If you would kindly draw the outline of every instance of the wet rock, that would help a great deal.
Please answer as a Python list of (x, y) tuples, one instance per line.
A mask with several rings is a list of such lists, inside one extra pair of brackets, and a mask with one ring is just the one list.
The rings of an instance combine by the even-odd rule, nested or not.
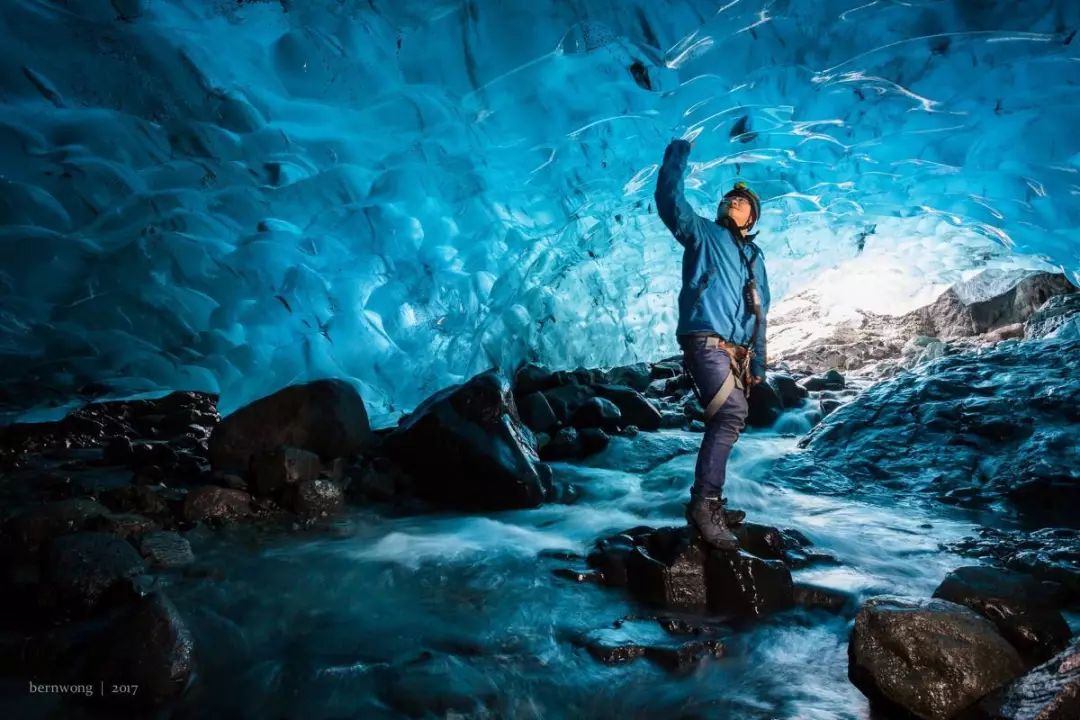
[(43, 576), (60, 610), (70, 610), (78, 614), (127, 601), (134, 595), (131, 580), (145, 571), (142, 559), (129, 543), (109, 534), (85, 531), (56, 538), (50, 544), (43, 568)]
[(602, 397), (592, 397), (575, 410), (570, 418), (571, 425), (580, 429), (589, 428), (598, 428), (608, 431), (616, 431), (622, 422), (622, 416), (618, 407), (612, 402)]
[(778, 396), (784, 409), (798, 408), (802, 405), (804, 400), (809, 394), (807, 389), (797, 383), (792, 376), (784, 373), (770, 372), (767, 376), (767, 381)]
[(188, 540), (175, 532), (165, 531), (157, 531), (143, 534), (138, 540), (138, 547), (140, 553), (150, 566), (161, 568), (173, 568), (188, 565), (194, 561), (194, 555)]
[(171, 601), (161, 593), (156, 592), (138, 600), (111, 623), (107, 633), (108, 641), (94, 644), (87, 664), (97, 681), (108, 685), (138, 685), (138, 691), (131, 695), (110, 696), (112, 702), (126, 705), (153, 706), (177, 697), (184, 691), (194, 670), (194, 638)]
[(806, 550), (811, 544), (805, 536), (793, 530), (784, 530), (755, 523), (747, 523), (739, 527), (729, 522), (729, 524), (739, 541), (740, 547), (761, 558), (780, 560), (790, 567), (803, 567), (817, 557)]
[(126, 465), (131, 460), (133, 453), (133, 446), (131, 440), (124, 436), (111, 437), (106, 443), (104, 450), (104, 459), (107, 464)]
[(556, 379), (550, 371), (539, 365), (532, 363), (527, 363), (515, 372), (513, 387), (515, 394), (523, 396), (536, 392), (541, 392), (555, 387), (558, 383)]
[(845, 386), (845, 379), (843, 375), (835, 369), (830, 369), (823, 375), (818, 375), (805, 378), (799, 383), (801, 387), (808, 391), (837, 390), (842, 390)]
[(1030, 576), (1013, 571), (981, 566), (961, 567), (948, 574), (934, 593), (934, 597), (966, 606), (993, 622), (1002, 636), (1014, 646), (1029, 665), (1034, 665), (1045, 661), (1066, 647), (1071, 636), (1068, 624), (1054, 606), (1056, 599), (1054, 591)]
[(676, 377), (687, 373), (680, 357), (674, 357), (654, 363), (650, 366), (650, 376), (654, 379), (667, 379)]
[(539, 450), (539, 456), (545, 461), (561, 461), (581, 458), (585, 456), (578, 430), (572, 427), (563, 427)]
[(350, 467), (346, 472), (347, 485), (346, 490), (347, 497), (353, 502), (387, 502), (402, 494), (411, 493), (411, 480), (407, 473), (391, 460), (383, 456), (374, 456), (355, 466)]
[(1013, 647), (998, 634), (992, 623), (965, 607), (944, 601), (883, 596), (869, 599), (858, 612), (849, 643), (849, 678), (873, 702), (888, 708), (899, 708), (918, 717), (930, 720), (947, 720), (985, 695), (1005, 685), (1023, 672), (1023, 663)]
[(570, 424), (573, 416), (577, 409), (595, 397), (596, 393), (591, 386), (573, 383), (574, 384), (561, 385), (544, 392), (544, 396), (558, 419), (562, 424)]
[(109, 533), (128, 540), (136, 538), (144, 533), (159, 529), (158, 523), (151, 519), (135, 513), (106, 513), (95, 518), (88, 524), (87, 528), (100, 532)]
[(1049, 660), (1008, 685), (992, 693), (977, 704), (970, 712), (963, 715), (963, 720), (1073, 720), (1080, 717), (1080, 638), (1067, 648)]
[(592, 387), (599, 396), (608, 400), (616, 405), (622, 417), (622, 425), (630, 424), (647, 431), (654, 431), (659, 429), (661, 425), (661, 415), (654, 405), (647, 400), (640, 392), (631, 387), (614, 384), (597, 384)]
[(546, 432), (553, 428), (559, 421), (543, 393), (534, 392), (523, 396), (518, 404), (521, 420), (531, 429), (538, 432)]
[(570, 568), (557, 568), (552, 570), (552, 574), (557, 577), (577, 583), (584, 583), (588, 582), (597, 583), (602, 583), (604, 578), (597, 572), (592, 572), (577, 570)]
[(298, 484), (290, 506), (292, 510), (303, 518), (310, 519), (330, 516), (340, 512), (344, 503), (344, 490), (340, 483), (328, 478), (317, 478), (304, 481)]
[(779, 561), (762, 559), (745, 552), (727, 552), (713, 551), (709, 557), (707, 568), (709, 609), (714, 612), (745, 617), (756, 617), (787, 609), (794, 604), (793, 584), (789, 570)]
[(616, 627), (589, 632), (575, 642), (586, 649), (592, 657), (605, 664), (613, 665), (625, 663), (643, 657), (670, 671), (685, 671), (695, 666), (706, 657), (720, 658), (725, 656), (725, 646), (721, 639), (708, 637), (690, 639), (676, 636), (654, 620), (628, 620), (615, 623)]
[(80, 498), (73, 498), (45, 504), (31, 509), (9, 520), (5, 527), (5, 534), (9, 543), (22, 551), (33, 551), (55, 537), (85, 529), (93, 520), (109, 513), (108, 508), (94, 501)]
[(506, 379), (494, 371), (488, 371), (473, 378), (465, 384), (444, 389), (426, 400), (384, 439), (383, 451), (413, 476), (417, 493), (434, 503), (466, 509), (501, 509), (534, 507), (542, 503), (551, 491), (550, 469), (540, 463), (533, 434), (521, 424)]
[(824, 610), (838, 613), (854, 607), (855, 597), (849, 593), (808, 583), (794, 583), (793, 599), (795, 605), (807, 608)]
[(612, 385), (621, 386), (626, 386), (640, 393), (645, 391), (652, 381), (651, 369), (647, 363), (642, 362), (613, 368), (606, 373), (605, 382)]
[(1071, 293), (1051, 297), (1034, 313), (1029, 317), (1025, 325), (1024, 336), (1029, 339), (1062, 338), (1063, 339), (1080, 337), (1080, 293)]
[(500, 692), (493, 682), (483, 673), (462, 660), (453, 656), (436, 655), (425, 651), (416, 659), (387, 670), (377, 685), (380, 695), (391, 708), (408, 717), (486, 717), (491, 714), (488, 708), (494, 705)]
[(783, 404), (780, 397), (770, 383), (764, 382), (752, 387), (748, 400), (749, 407), (746, 424), (752, 427), (762, 428), (769, 427), (779, 418), (783, 411)]
[(843, 404), (839, 401), (831, 398), (821, 398), (819, 401), (819, 408), (823, 416), (829, 415)]
[(977, 537), (969, 537), (946, 546), (948, 550), (970, 557), (981, 559), (1012, 570), (1030, 575), (1041, 582), (1059, 607), (1067, 603), (1080, 604), (1080, 530), (1065, 528), (1046, 528), (1032, 532), (1024, 531), (1007, 531), (983, 528)]
[(184, 518), (190, 522), (207, 521), (230, 521), (251, 515), (253, 512), (251, 495), (243, 491), (213, 486), (201, 486), (189, 492), (184, 502), (183, 510)]
[(665, 607), (695, 610), (702, 610), (706, 605), (706, 586), (705, 569), (706, 551), (691, 541), (689, 533), (685, 529), (671, 528), (662, 528), (641, 538), (631, 551), (626, 562), (628, 582), (627, 586), (631, 593), (643, 601)]
[(606, 448), (610, 441), (610, 436), (599, 428), (583, 428), (579, 434), (582, 456), (586, 456), (600, 452)]
[(146, 515), (158, 519), (171, 515), (171, 508), (167, 498), (163, 492), (144, 486), (131, 486), (112, 489), (102, 494), (102, 500), (112, 511), (120, 513), (134, 513)]
[(364, 450), (371, 443), (371, 433), (363, 400), (353, 386), (341, 380), (320, 380), (305, 384), (290, 386), (240, 408), (215, 426), (209, 440), (209, 457), (214, 469), (233, 469), (246, 473), (252, 456), (283, 445), (313, 452), (325, 460), (354, 455)]
[(293, 486), (318, 477), (322, 469), (321, 459), (317, 454), (294, 447), (281, 446), (270, 450), (261, 451), (252, 457), (248, 478), (248, 485), (253, 495), (264, 497), (278, 497), (287, 486)]

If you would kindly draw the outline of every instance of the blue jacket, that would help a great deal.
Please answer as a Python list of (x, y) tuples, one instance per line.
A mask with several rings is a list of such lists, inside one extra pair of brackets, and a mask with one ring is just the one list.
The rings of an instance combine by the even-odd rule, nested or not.
[(754, 349), (751, 371), (756, 376), (765, 377), (766, 341), (766, 315), (771, 301), (763, 254), (751, 239), (736, 240), (727, 229), (716, 222), (696, 215), (684, 196), (684, 178), (690, 146), (686, 140), (675, 140), (667, 147), (659, 174), (655, 196), (658, 215), (684, 248), (677, 334), (712, 332), (732, 343), (748, 346), (753, 336), (755, 317), (744, 298), (744, 289), (748, 276), (747, 263), (751, 261), (761, 298), (763, 316)]

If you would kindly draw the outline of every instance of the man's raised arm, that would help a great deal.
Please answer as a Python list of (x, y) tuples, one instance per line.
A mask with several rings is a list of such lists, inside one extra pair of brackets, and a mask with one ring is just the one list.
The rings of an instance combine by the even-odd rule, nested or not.
[(657, 185), (654, 197), (659, 216), (680, 243), (688, 247), (696, 242), (694, 230), (697, 217), (684, 195), (684, 176), (691, 147), (690, 143), (684, 140), (673, 140), (666, 149), (663, 162), (659, 171)]

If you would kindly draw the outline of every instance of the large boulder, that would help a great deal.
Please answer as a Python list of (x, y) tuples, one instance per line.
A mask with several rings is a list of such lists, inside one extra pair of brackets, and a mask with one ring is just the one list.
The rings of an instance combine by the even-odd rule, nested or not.
[(1027, 320), (1024, 330), (1024, 337), (1030, 339), (1056, 338), (1067, 339), (1075, 339), (1080, 338), (1080, 293), (1071, 293), (1064, 295), (1058, 295), (1050, 298), (1034, 313)]
[(47, 555), (43, 560), (43, 579), (48, 583), (49, 601), (56, 604), (57, 611), (83, 614), (105, 607), (122, 603), (134, 596), (133, 579), (144, 572), (144, 563), (138, 552), (127, 542), (110, 534), (95, 532), (80, 532), (55, 538), (50, 545)]
[(1024, 665), (1016, 650), (996, 632), (994, 625), (968, 608), (946, 601), (882, 596), (869, 599), (857, 614), (849, 644), (849, 676), (852, 682), (874, 702), (893, 710), (900, 709), (925, 720), (948, 720), (985, 695), (1005, 685), (1023, 672)]
[(1080, 717), (1080, 638), (1056, 656), (1013, 682), (989, 695), (963, 716), (965, 720), (1074, 720)]
[(612, 384), (597, 384), (592, 387), (597, 395), (612, 402), (619, 408), (624, 425), (633, 425), (642, 430), (653, 431), (660, 429), (662, 419), (660, 413), (655, 406), (651, 403), (636, 389), (622, 385)]
[(226, 417), (214, 428), (209, 441), (209, 459), (215, 468), (246, 472), (253, 455), (285, 445), (313, 452), (325, 460), (357, 454), (369, 446), (371, 435), (366, 409), (363, 400), (353, 386), (341, 380), (327, 379), (287, 387), (243, 407)]
[[(749, 407), (746, 422), (750, 427), (765, 428), (773, 425), (783, 412), (784, 407), (780, 396), (769, 382), (763, 382), (752, 387), (748, 400)], [(740, 392), (737, 388), (734, 392)]]
[(978, 537), (968, 537), (947, 546), (949, 551), (991, 563), (1032, 576), (1044, 586), (1054, 589), (1056, 601), (1059, 606), (1067, 604), (1080, 604), (1080, 530), (1068, 528), (1046, 528), (1036, 531), (1016, 530), (1010, 531), (982, 528)]
[(551, 469), (540, 463), (534, 435), (520, 423), (508, 381), (496, 371), (487, 371), (460, 385), (447, 388), (428, 398), (383, 440), (383, 451), (414, 477), (416, 493), (433, 502), (455, 508), (488, 510), (533, 507), (543, 502), (551, 492)]
[(933, 597), (964, 605), (990, 620), (1031, 666), (1043, 662), (1067, 646), (1071, 634), (1068, 624), (1056, 608), (1057, 598), (1055, 591), (1032, 577), (1018, 572), (985, 566), (960, 567), (948, 574), (935, 591)]

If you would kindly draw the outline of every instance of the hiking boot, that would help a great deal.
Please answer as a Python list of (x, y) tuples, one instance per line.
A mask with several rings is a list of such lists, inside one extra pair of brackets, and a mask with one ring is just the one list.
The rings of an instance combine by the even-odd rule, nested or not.
[(723, 515), (726, 527), (731, 528), (743, 524), (746, 517), (746, 512), (738, 509), (727, 509), (727, 498), (721, 498), (721, 503), (723, 507)]
[(691, 529), (696, 530), (707, 543), (718, 550), (735, 551), (740, 548), (736, 537), (728, 528), (725, 521), (723, 504), (720, 499), (693, 496), (687, 507), (686, 516)]

